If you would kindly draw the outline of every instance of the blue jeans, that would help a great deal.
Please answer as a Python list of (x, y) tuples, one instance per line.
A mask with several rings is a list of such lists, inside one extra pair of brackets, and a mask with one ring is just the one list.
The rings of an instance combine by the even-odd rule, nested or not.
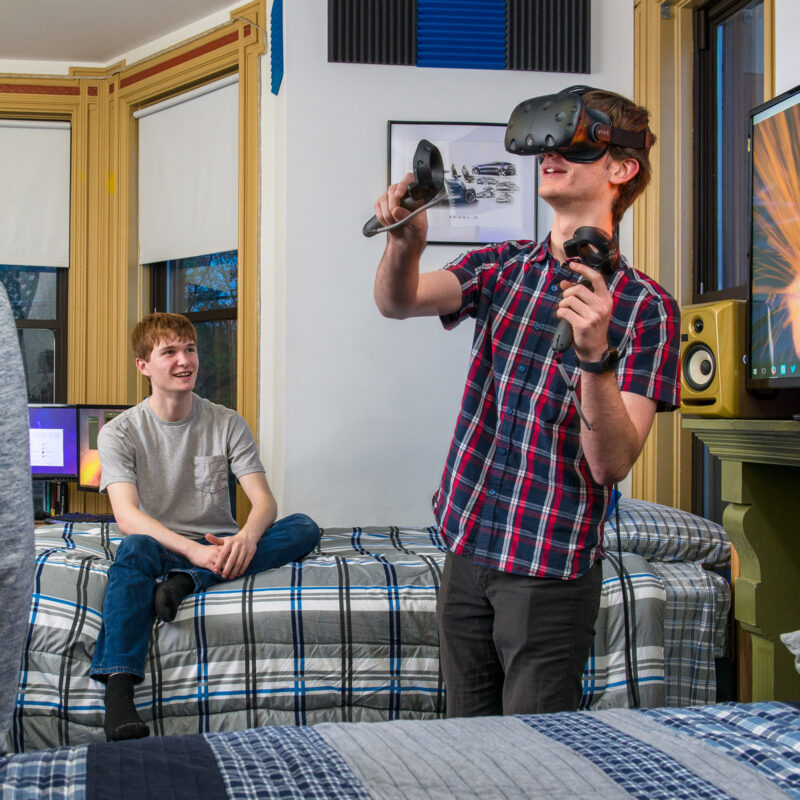
[[(227, 580), (206, 569), (195, 566), (186, 558), (168, 550), (150, 536), (133, 534), (124, 538), (117, 548), (114, 562), (108, 571), (108, 580), (103, 606), (103, 618), (89, 676), (104, 682), (108, 674), (127, 673), (142, 681), (153, 616), (153, 598), (157, 581), (172, 572), (185, 572), (193, 578), (196, 591), (200, 592), (213, 584)], [(320, 538), (320, 529), (312, 519), (302, 514), (295, 514), (279, 520), (262, 535), (251, 562), (241, 577), (277, 567), (302, 558), (315, 548)]]

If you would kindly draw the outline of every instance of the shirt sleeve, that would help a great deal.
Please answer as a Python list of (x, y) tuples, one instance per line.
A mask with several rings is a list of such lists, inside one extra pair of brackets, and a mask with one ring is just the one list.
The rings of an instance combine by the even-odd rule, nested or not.
[(242, 416), (238, 414), (233, 415), (228, 435), (228, 459), (231, 471), (237, 479), (247, 474), (258, 472), (266, 472), (258, 455), (257, 446), (249, 426)]
[(101, 466), (101, 480), (99, 491), (104, 494), (109, 484), (120, 482), (125, 482), (137, 485), (135, 450), (127, 441), (121, 426), (110, 422), (103, 426), (98, 433), (98, 450)]
[(680, 405), (679, 359), (680, 355), (680, 309), (672, 297), (665, 293), (660, 295), (652, 295), (642, 309), (636, 321), (633, 334), (623, 353), (618, 371), (620, 391), (630, 392), (643, 395), (656, 401), (658, 411), (673, 411)]
[(460, 282), (462, 294), (462, 304), (459, 310), (451, 314), (439, 316), (442, 324), (448, 330), (455, 327), (466, 317), (476, 317), (480, 296), (487, 282), (488, 278), (496, 272), (500, 261), (498, 249), (494, 247), (489, 247), (462, 254), (459, 258), (442, 268), (453, 273)]

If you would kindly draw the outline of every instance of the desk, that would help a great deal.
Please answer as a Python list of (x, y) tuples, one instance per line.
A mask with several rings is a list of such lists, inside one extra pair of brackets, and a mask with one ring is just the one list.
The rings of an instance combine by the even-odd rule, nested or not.
[(723, 513), (723, 524), (737, 551), (740, 561), (740, 575), (735, 582), (735, 618), (752, 636), (752, 700), (800, 701), (800, 676), (795, 669), (793, 657), (779, 639), (779, 634), (800, 628), (800, 422), (788, 420), (747, 420), (707, 419), (683, 417), (682, 426), (691, 431), (722, 461), (722, 500), (728, 503)]

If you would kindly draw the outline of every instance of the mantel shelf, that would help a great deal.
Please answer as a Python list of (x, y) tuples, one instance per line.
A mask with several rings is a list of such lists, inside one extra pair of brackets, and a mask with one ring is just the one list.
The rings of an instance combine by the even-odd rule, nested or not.
[(800, 581), (800, 524), (800, 422), (789, 420), (739, 419), (710, 419), (683, 417), (683, 427), (693, 432), (721, 462), (721, 491), (723, 501), (728, 503), (723, 514), (723, 524), (737, 550), (740, 566), (734, 594), (736, 619), (749, 634), (752, 647), (752, 700), (776, 699), (796, 701), (800, 696), (800, 677), (795, 669), (793, 657), (780, 641), (780, 634), (797, 629), (800, 619), (797, 592)]
[(800, 466), (800, 422), (788, 420), (744, 419), (712, 419), (683, 417), (682, 422), (683, 427), (693, 432), (709, 449), (712, 454), (720, 458), (755, 463), (791, 466)]

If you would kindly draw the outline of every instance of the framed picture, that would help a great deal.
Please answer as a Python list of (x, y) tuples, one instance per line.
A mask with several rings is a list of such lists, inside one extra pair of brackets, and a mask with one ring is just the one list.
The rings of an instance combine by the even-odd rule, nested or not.
[(389, 121), (389, 183), (395, 183), (411, 170), (414, 153), (420, 140), (427, 139), (440, 149), (445, 170), (446, 199), (427, 210), (429, 225), (428, 242), (436, 244), (480, 244), (512, 240), (536, 238), (538, 160), (533, 157), (521, 157), (508, 153), (504, 146), (505, 124)]

